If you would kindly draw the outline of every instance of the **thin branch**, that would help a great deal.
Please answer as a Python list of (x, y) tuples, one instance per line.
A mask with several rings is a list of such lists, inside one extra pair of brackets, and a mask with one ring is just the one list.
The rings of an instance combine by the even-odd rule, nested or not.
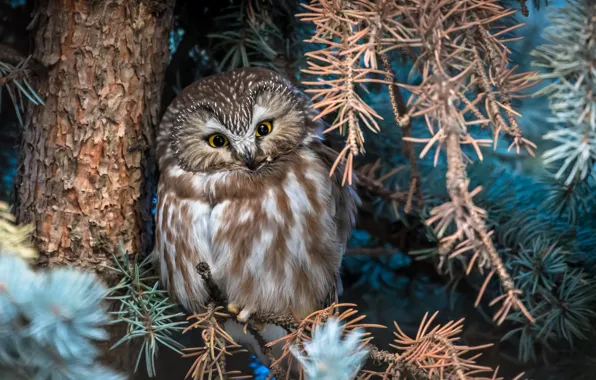
[(422, 208), (423, 204), (423, 199), (421, 187), (421, 178), (414, 150), (413, 145), (407, 138), (411, 138), (412, 123), (404, 100), (400, 90), (396, 84), (396, 78), (387, 54), (383, 53), (381, 57), (384, 71), (387, 72), (386, 80), (393, 82), (388, 86), (391, 103), (396, 123), (402, 128), (404, 137), (403, 142), (403, 146), (404, 152), (410, 163), (410, 188), (405, 208), (405, 213), (410, 213), (413, 195), (415, 194), (418, 202), (418, 208)]

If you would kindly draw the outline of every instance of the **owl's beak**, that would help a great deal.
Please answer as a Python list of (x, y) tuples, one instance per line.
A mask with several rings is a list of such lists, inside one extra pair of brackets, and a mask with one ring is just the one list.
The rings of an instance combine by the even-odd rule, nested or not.
[(243, 157), (243, 161), (245, 165), (248, 169), (253, 170), (257, 168), (257, 164), (254, 155), (248, 154), (250, 155), (244, 155)]

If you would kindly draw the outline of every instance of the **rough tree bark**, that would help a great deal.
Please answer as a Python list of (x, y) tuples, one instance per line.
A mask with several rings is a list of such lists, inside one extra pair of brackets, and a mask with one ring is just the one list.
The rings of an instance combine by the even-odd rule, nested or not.
[(152, 217), (150, 213), (152, 189), (155, 175), (154, 134), (158, 119), (165, 70), (169, 59), (168, 38), (171, 25), (174, 0), (40, 0), (29, 28), (34, 28), (34, 57), (47, 67), (47, 74), (35, 84), (46, 106), (31, 107), (23, 134), (17, 191), (17, 215), (20, 222), (34, 224), (34, 240), (41, 253), (40, 266), (68, 265), (96, 271), (110, 284), (114, 279), (111, 272), (102, 268), (118, 250), (119, 240), (129, 253), (144, 252), (151, 246)]

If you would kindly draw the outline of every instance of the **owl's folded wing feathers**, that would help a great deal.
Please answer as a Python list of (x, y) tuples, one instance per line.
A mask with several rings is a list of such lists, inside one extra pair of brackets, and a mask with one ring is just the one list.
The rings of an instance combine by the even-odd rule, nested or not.
[[(357, 207), (361, 205), (361, 201), (354, 188), (346, 183), (342, 187), (342, 182), (345, 165), (341, 162), (331, 176), (333, 189), (333, 196), (335, 203), (335, 220), (338, 231), (337, 235), (343, 245), (344, 253), (347, 242), (351, 234), (352, 229), (355, 225)], [(313, 151), (317, 154), (325, 165), (330, 171), (337, 157), (338, 152), (318, 141), (313, 143), (312, 147)], [(336, 287), (331, 291), (327, 301), (324, 306), (327, 306), (338, 300), (338, 296), (343, 292), (341, 280), (338, 272), (337, 277)], [(357, 179), (354, 174), (352, 183), (356, 183)]]

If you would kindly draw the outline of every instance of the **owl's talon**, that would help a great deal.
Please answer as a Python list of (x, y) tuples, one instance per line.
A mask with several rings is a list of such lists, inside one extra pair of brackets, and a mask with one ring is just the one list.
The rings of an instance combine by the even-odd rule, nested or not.
[(240, 310), (239, 306), (235, 304), (229, 303), (227, 306), (227, 311), (231, 313), (237, 315), (239, 314)]
[(243, 309), (237, 316), (238, 321), (242, 322), (246, 322), (249, 320), (251, 313), (252, 312), (246, 309)]

